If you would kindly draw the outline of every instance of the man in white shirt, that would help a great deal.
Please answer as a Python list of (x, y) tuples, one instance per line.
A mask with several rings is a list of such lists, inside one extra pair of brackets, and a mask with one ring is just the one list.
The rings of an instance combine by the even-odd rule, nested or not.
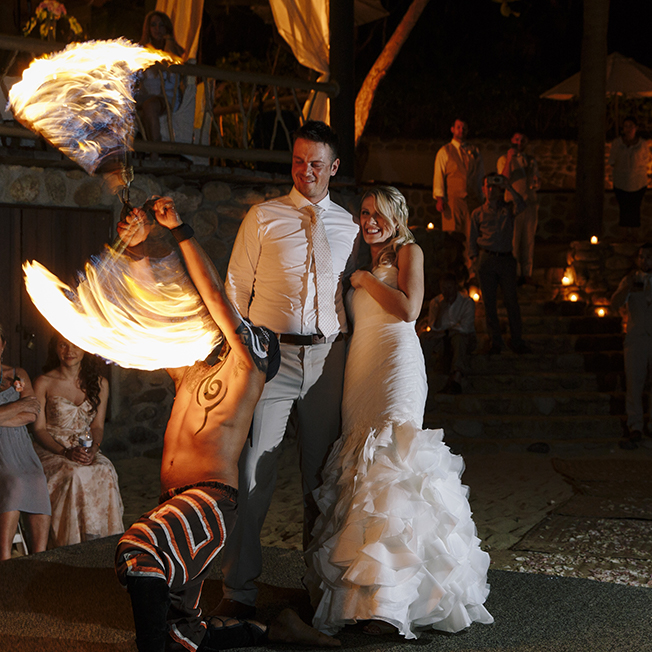
[[(520, 284), (533, 284), (532, 274), (533, 268), (533, 256), (535, 237), (538, 221), (538, 205), (537, 190), (540, 184), (537, 160), (526, 152), (528, 138), (522, 131), (516, 131), (511, 138), (512, 147), (511, 168), (506, 170), (507, 155), (501, 156), (497, 163), (497, 173), (509, 178), (514, 188), (526, 202), (526, 207), (524, 211), (515, 216), (513, 244), (513, 252), (517, 262), (517, 272)], [(506, 190), (505, 201), (514, 201), (511, 193)]]
[(339, 434), (341, 400), (345, 354), (343, 335), (347, 329), (341, 283), (355, 268), (354, 246), (359, 229), (348, 212), (330, 200), (329, 180), (338, 170), (337, 137), (325, 123), (308, 120), (295, 134), (292, 168), (294, 186), (290, 194), (252, 207), (244, 219), (235, 241), (227, 275), (227, 294), (240, 313), (256, 325), (265, 326), (279, 335), (281, 350), (281, 365), (276, 378), (268, 383), (254, 412), (251, 443), (245, 445), (240, 462), (239, 511), (237, 523), (225, 546), (222, 568), (224, 575), (224, 598), (214, 613), (244, 619), (254, 615), (257, 590), (254, 581), (262, 571), (260, 534), (275, 486), (277, 461), (290, 412), (296, 406), (304, 500), (304, 548), (307, 544), (318, 512), (311, 493), (319, 486), (321, 471), (331, 446)]
[(435, 357), (435, 366), (440, 369), (444, 364), (449, 377), (446, 386), (441, 390), (443, 393), (458, 394), (462, 392), (461, 380), (469, 372), (470, 356), (477, 344), (475, 330), (475, 304), (473, 300), (459, 291), (457, 280), (453, 273), (445, 273), (440, 280), (441, 294), (433, 298), (429, 303), (428, 330), (423, 333), (421, 339), (427, 363), (431, 357)]
[(468, 129), (466, 122), (457, 118), (451, 127), (452, 140), (437, 151), (434, 169), (433, 196), (436, 201), (436, 210), (442, 214), (442, 231), (456, 231), (464, 234), (466, 240), (465, 249), (465, 260), (467, 267), (471, 273), (468, 249), (471, 210), (482, 203), (482, 180), (484, 176), (484, 165), (478, 148), (465, 141)]
[(639, 248), (637, 260), (637, 269), (625, 276), (621, 281), (611, 300), (611, 309), (618, 310), (625, 304), (628, 318), (624, 348), (624, 360), (626, 380), (626, 407), (628, 432), (619, 443), (620, 448), (633, 449), (638, 447), (637, 442), (641, 440), (644, 427), (643, 393), (649, 370), (652, 365), (652, 243), (646, 243)]
[(648, 166), (650, 159), (650, 143), (637, 135), (638, 125), (636, 118), (629, 116), (623, 120), (622, 134), (612, 142), (608, 163), (613, 169), (613, 182), (614, 194), (619, 205), (619, 226), (626, 229), (626, 235), (635, 235), (631, 229), (641, 227), (641, 206), (648, 184)]

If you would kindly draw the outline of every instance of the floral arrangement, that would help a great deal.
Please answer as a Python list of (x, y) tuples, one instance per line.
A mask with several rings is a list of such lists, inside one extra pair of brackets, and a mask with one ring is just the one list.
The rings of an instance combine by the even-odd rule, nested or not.
[(77, 20), (72, 16), (67, 14), (64, 4), (55, 0), (43, 0), (36, 8), (34, 17), (32, 16), (23, 29), (24, 36), (28, 36), (37, 28), (42, 40), (57, 40), (57, 28), (66, 43), (71, 41), (83, 34), (83, 29)]

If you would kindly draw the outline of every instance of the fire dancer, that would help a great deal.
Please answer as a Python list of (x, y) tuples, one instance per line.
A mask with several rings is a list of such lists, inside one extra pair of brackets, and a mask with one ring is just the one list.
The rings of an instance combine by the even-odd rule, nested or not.
[[(247, 436), (253, 412), (266, 380), (274, 375), (278, 367), (278, 343), (274, 334), (267, 329), (254, 327), (240, 317), (227, 298), (219, 274), (193, 236), (192, 227), (182, 223), (170, 198), (160, 198), (153, 203), (152, 209), (159, 224), (167, 228), (176, 240), (191, 278), (216, 325), (221, 329), (225, 339), (216, 363), (198, 362), (192, 366), (167, 370), (175, 382), (176, 396), (165, 434), (161, 474), (162, 495), (159, 506), (141, 517), (121, 538), (116, 553), (116, 568), (119, 580), (130, 593), (136, 629), (136, 641), (139, 651), (198, 650), (202, 652), (251, 645), (267, 640), (332, 646), (340, 643), (308, 627), (292, 610), (286, 610), (268, 627), (254, 621), (215, 618), (203, 620), (199, 604), (203, 583), (237, 516), (238, 460)], [(155, 226), (141, 209), (135, 209), (117, 226), (121, 240), (129, 243), (133, 257), (138, 257), (139, 247)], [(146, 268), (149, 262), (141, 257), (135, 266)]]

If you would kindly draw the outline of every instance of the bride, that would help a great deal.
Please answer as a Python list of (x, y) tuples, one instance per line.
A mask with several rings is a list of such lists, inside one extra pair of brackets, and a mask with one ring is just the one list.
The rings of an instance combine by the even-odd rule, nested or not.
[(417, 638), (421, 628), (457, 632), (475, 621), (489, 624), (494, 620), (483, 604), (490, 590), (486, 580), (490, 557), (480, 547), (467, 498), (468, 489), (459, 481), (465, 465), (461, 457), (452, 454), (442, 440), (444, 431), (421, 429), (427, 391), (424, 362), (414, 324), (423, 303), (423, 253), (407, 227), (408, 209), (403, 195), (393, 187), (377, 187), (364, 194), (359, 226), (373, 256), (370, 271), (358, 270), (350, 277), (353, 288), (346, 301), (355, 326), (346, 363), (342, 410), (343, 430), (329, 457), (317, 497), (320, 513), (307, 554), (308, 568), (305, 580), (315, 611), (313, 626), (332, 635), (345, 625), (367, 620), (364, 630), (371, 635), (398, 632), (407, 638)]

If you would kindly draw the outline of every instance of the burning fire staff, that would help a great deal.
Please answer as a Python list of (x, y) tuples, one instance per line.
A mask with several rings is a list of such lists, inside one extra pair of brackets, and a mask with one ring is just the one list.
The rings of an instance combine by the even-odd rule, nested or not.
[[(211, 316), (224, 335), (225, 341), (216, 363), (197, 362), (192, 366), (167, 370), (175, 382), (176, 396), (165, 434), (161, 474), (162, 497), (159, 506), (139, 519), (121, 538), (116, 553), (116, 568), (119, 580), (129, 590), (136, 627), (136, 640), (139, 651), (188, 650), (208, 651), (256, 644), (264, 640), (333, 646), (339, 643), (304, 624), (294, 612), (286, 610), (268, 627), (256, 622), (215, 617), (203, 621), (198, 599), (212, 563), (236, 520), (237, 506), (238, 460), (248, 432), (254, 408), (265, 383), (278, 369), (278, 345), (275, 335), (266, 329), (249, 326), (229, 303), (217, 271), (194, 238), (192, 228), (181, 222), (170, 198), (160, 198), (152, 205), (156, 220), (172, 234), (178, 243), (190, 276)], [(141, 209), (135, 209), (118, 227), (119, 236), (133, 248), (143, 242), (154, 227)]]

